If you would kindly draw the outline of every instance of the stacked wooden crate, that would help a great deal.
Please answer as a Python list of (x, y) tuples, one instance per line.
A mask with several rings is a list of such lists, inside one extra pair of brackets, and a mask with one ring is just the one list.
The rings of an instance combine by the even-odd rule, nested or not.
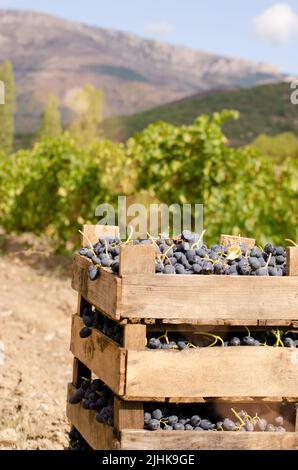
[[(120, 268), (118, 276), (105, 268), (100, 268), (100, 275), (96, 281), (90, 281), (88, 274), (89, 260), (79, 255), (74, 258), (72, 287), (78, 292), (78, 309), (72, 319), (71, 350), (74, 356), (73, 384), (69, 384), (68, 395), (72, 393), (74, 387), (79, 385), (82, 377), (91, 377), (92, 372), (114, 392), (114, 427), (96, 422), (94, 411), (84, 410), (81, 404), (67, 406), (67, 415), (71, 422), (93, 449), (166, 449), (298, 449), (298, 418), (293, 416), (293, 432), (238, 432), (152, 431), (144, 430), (144, 403), (149, 402), (197, 403), (214, 403), (219, 408), (227, 404), (234, 406), (244, 402), (248, 406), (258, 404), (262, 407), (280, 407), (283, 402), (294, 408), (298, 398), (298, 349), (275, 347), (251, 347), (247, 346), (231, 347), (197, 348), (180, 351), (174, 350), (151, 350), (145, 347), (147, 332), (158, 331), (194, 332), (198, 330), (221, 332), (228, 328), (237, 329), (248, 325), (252, 330), (268, 327), (298, 328), (298, 248), (288, 248), (288, 276), (281, 277), (177, 275), (155, 275), (155, 247), (148, 245), (122, 245), (120, 252)], [(91, 305), (123, 326), (123, 345), (121, 346), (94, 328), (88, 338), (82, 339), (79, 334), (83, 326), (82, 313), (85, 305)], [(118, 237), (118, 227), (85, 226), (84, 231), (94, 244), (100, 235)]]

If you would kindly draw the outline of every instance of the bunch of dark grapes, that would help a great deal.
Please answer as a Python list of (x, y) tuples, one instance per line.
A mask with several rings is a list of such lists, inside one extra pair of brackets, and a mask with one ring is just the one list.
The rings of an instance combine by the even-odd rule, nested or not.
[[(147, 336), (147, 347), (150, 349), (168, 349), (181, 350), (202, 347), (209, 347), (213, 342), (213, 346), (217, 347), (240, 346), (278, 346), (292, 348), (298, 348), (298, 333), (294, 331), (283, 332), (279, 330), (266, 330), (264, 331), (257, 331), (252, 335), (249, 331), (245, 333), (236, 332), (228, 332), (221, 336), (216, 335), (208, 332), (201, 332), (200, 335), (196, 335), (194, 331), (191, 334), (191, 338), (188, 339), (185, 333), (183, 337), (178, 333), (168, 333), (158, 336), (149, 333)], [(277, 340), (277, 334), (279, 334), (280, 341)]]
[(101, 380), (97, 379), (93, 380), (94, 381), (85, 379), (82, 382), (80, 386), (69, 399), (69, 404), (75, 404), (82, 403), (83, 408), (91, 410), (96, 411), (96, 420), (101, 423), (105, 423), (112, 426), (113, 422), (114, 407), (113, 409), (114, 396), (112, 392)]
[(82, 318), (85, 326), (81, 329), (80, 334), (80, 338), (86, 338), (91, 335), (91, 329), (96, 328), (104, 334), (122, 346), (123, 340), (123, 328), (116, 322), (108, 318), (97, 310), (93, 310), (91, 306), (84, 307)]
[(237, 411), (231, 408), (233, 418), (219, 416), (211, 412), (210, 415), (192, 413), (182, 408), (175, 411), (175, 408), (169, 409), (163, 406), (159, 408), (148, 408), (144, 414), (144, 428), (153, 431), (157, 430), (176, 431), (228, 431), (251, 432), (257, 431), (262, 432), (286, 432), (284, 425), (284, 420), (282, 416), (276, 416), (274, 419), (274, 424), (270, 423), (265, 419), (256, 415), (252, 417), (244, 410)]
[[(177, 239), (168, 239), (164, 235), (154, 241), (150, 239), (142, 240), (134, 240), (130, 242), (135, 245), (142, 244), (154, 244), (156, 256), (156, 274), (175, 274), (226, 275), (237, 276), (242, 275), (265, 276), (286, 276), (286, 251), (284, 247), (272, 245), (268, 242), (263, 249), (256, 247), (248, 249), (243, 245), (232, 245), (222, 246), (215, 244), (209, 248), (204, 244), (200, 246), (198, 234), (185, 230)], [(99, 266), (109, 268), (115, 273), (119, 273), (119, 257), (121, 240), (117, 238), (102, 238), (93, 246), (89, 245), (79, 250), (79, 254), (85, 256), (93, 262), (89, 267), (89, 278), (94, 281), (100, 273)]]
[(69, 450), (89, 451), (93, 450), (92, 449), (77, 430), (73, 427), (71, 431), (69, 433), (69, 438), (70, 442), (69, 446)]
[(92, 261), (93, 264), (89, 266), (89, 276), (91, 280), (95, 280), (100, 274), (99, 267), (110, 268), (113, 272), (118, 273), (119, 271), (119, 259), (121, 240), (118, 238), (110, 238), (100, 237), (98, 242), (93, 246), (89, 244), (85, 247), (80, 248), (79, 254), (88, 258)]

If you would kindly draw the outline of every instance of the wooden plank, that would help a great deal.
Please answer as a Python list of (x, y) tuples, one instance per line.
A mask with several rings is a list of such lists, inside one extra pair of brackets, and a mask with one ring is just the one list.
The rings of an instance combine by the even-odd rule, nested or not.
[(79, 387), (81, 383), (83, 377), (90, 379), (91, 379), (91, 371), (80, 361), (75, 357), (74, 356), (73, 363), (73, 375), (72, 382), (75, 387)]
[(287, 275), (290, 276), (298, 276), (298, 247), (288, 247), (287, 250)]
[[(97, 243), (98, 241), (99, 237), (108, 237), (115, 238), (119, 237), (119, 227), (117, 226), (97, 225), (91, 225), (85, 224), (87, 225), (83, 225), (83, 232), (88, 238), (92, 244), (93, 245)], [(87, 239), (87, 238), (82, 236), (82, 246), (85, 247), (89, 243)]]
[(72, 319), (71, 346), (71, 352), (105, 383), (108, 387), (112, 389), (115, 394), (124, 395), (125, 369), (125, 365), (126, 351), (120, 347), (112, 340), (96, 329), (92, 329), (92, 333), (89, 337), (84, 339), (80, 338), (79, 333), (84, 324), (79, 316), (74, 315)]
[[(230, 325), (199, 324), (195, 322), (193, 323), (180, 323), (176, 323), (168, 322), (165, 320), (161, 323), (156, 323), (152, 325), (147, 325), (147, 331), (152, 332), (165, 332), (166, 329), (169, 332), (183, 332), (194, 333), (199, 330), (209, 332), (214, 332), (220, 335), (233, 332), (246, 333), (246, 330), (243, 325), (247, 326), (247, 323), (245, 321), (238, 322), (235, 326), (234, 324)], [(251, 332), (261, 332), (265, 330), (264, 326), (268, 326), (267, 322), (266, 325), (258, 325), (254, 324), (252, 325), (248, 324)], [(284, 321), (282, 323), (277, 321), (278, 326), (286, 327), (289, 326), (293, 326), (292, 322), (288, 322)]]
[(224, 246), (230, 244), (235, 244), (239, 245), (242, 244), (246, 246), (248, 248), (253, 248), (255, 245), (255, 239), (251, 238), (242, 237), (238, 236), (234, 236), (221, 234), (220, 236), (220, 240), (219, 244)]
[(144, 350), (146, 345), (146, 325), (140, 324), (127, 324), (123, 326), (124, 333), (123, 338), (123, 347), (127, 349), (136, 350)]
[(144, 429), (144, 412), (143, 403), (139, 402), (128, 402), (121, 400), (116, 396), (114, 399), (114, 425), (116, 430), (119, 431), (123, 429)]
[(72, 288), (81, 294), (88, 302), (96, 307), (101, 311), (112, 318), (118, 320), (120, 319), (120, 299), (121, 279), (109, 270), (104, 268), (100, 268), (100, 277), (95, 281), (90, 281), (88, 273), (88, 267), (91, 261), (77, 254), (74, 257), (72, 279)]
[[(90, 446), (95, 450), (112, 450), (118, 448), (119, 444), (114, 436), (113, 427), (106, 424), (98, 423), (95, 419), (95, 412), (90, 410), (83, 409), (81, 404), (74, 405), (67, 403), (66, 414), (71, 423), (79, 432)], [(68, 389), (68, 398), (74, 391), (74, 389), (70, 383)]]
[(290, 432), (283, 433), (267, 432), (213, 432), (179, 431), (171, 432), (163, 431), (129, 430), (123, 430), (121, 433), (121, 449), (126, 450), (298, 450), (298, 433)]
[(137, 274), (155, 274), (155, 249), (153, 245), (122, 245), (120, 251), (119, 266), (119, 270), (120, 276), (124, 275)]
[[(221, 326), (234, 327), (253, 326), (257, 327), (272, 326), (292, 326), (296, 328), (298, 327), (298, 322), (293, 320), (281, 320), (277, 319), (259, 320), (255, 318), (237, 320), (233, 319), (229, 320), (219, 319), (199, 319), (185, 318), (184, 320), (181, 318), (173, 318), (165, 319), (165, 318), (161, 320), (161, 324), (175, 327), (176, 325), (179, 330), (180, 325), (189, 326), (189, 328), (197, 326)], [(181, 323), (184, 321), (186, 323)], [(165, 329), (165, 326), (162, 327)]]
[(127, 370), (125, 396), (144, 397), (156, 396), (189, 398), (194, 397), (271, 397), (296, 396), (298, 388), (298, 351), (288, 348), (260, 347), (250, 347), (243, 346), (239, 347), (222, 348), (220, 347), (192, 349), (183, 351), (165, 350), (127, 351)]
[(85, 299), (84, 298), (81, 294), (78, 294), (77, 311), (76, 313), (80, 316), (82, 316), (85, 307), (90, 306), (90, 303)]
[(184, 320), (188, 318), (208, 321), (221, 319), (228, 320), (255, 319), (297, 320), (298, 314), (298, 277), (281, 277), (229, 276), (163, 275), (130, 275), (122, 277), (122, 306), (121, 317), (126, 318), (161, 318), (165, 319), (178, 318)]

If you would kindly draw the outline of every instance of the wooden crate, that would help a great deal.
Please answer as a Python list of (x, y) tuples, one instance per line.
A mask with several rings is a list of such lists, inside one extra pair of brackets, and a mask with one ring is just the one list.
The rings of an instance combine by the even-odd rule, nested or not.
[(258, 397), (297, 397), (298, 385), (298, 349), (270, 347), (251, 347), (247, 346), (202, 348), (183, 350), (153, 350), (145, 348), (147, 326), (142, 324), (124, 324), (124, 347), (120, 346), (94, 327), (90, 336), (84, 339), (80, 338), (79, 333), (84, 324), (79, 315), (74, 315), (72, 319), (71, 348), (72, 353), (112, 389), (114, 393), (128, 400), (149, 400), (167, 397), (176, 397), (180, 399), (192, 399), (206, 397), (245, 397), (249, 396)]
[[(298, 320), (298, 248), (289, 248), (289, 276), (275, 277), (200, 275), (155, 275), (155, 254), (154, 247), (149, 245), (122, 245), (120, 251), (120, 273), (116, 275), (106, 268), (100, 268), (100, 277), (95, 281), (90, 281), (87, 268), (91, 261), (77, 254), (74, 258), (73, 269), (72, 287), (89, 302), (104, 313), (115, 320), (128, 319), (160, 319), (168, 322), (216, 324), (232, 324), (236, 321), (245, 324), (257, 324), (261, 322), (273, 325), (282, 323), (285, 325)], [(94, 226), (87, 226), (88, 235), (93, 243), (98, 239), (98, 225), (96, 235)], [(115, 226), (111, 231), (115, 235)]]
[[(98, 450), (213, 450), (298, 450), (298, 432), (288, 432), (284, 433), (270, 432), (208, 432), (186, 431), (149, 431), (143, 429), (143, 409), (141, 403), (130, 403), (115, 398), (114, 409), (114, 428), (96, 421), (94, 411), (84, 409), (81, 404), (73, 405), (67, 404), (67, 415), (71, 422), (93, 449)], [(68, 389), (68, 396), (72, 394), (74, 390), (73, 385), (69, 384)]]

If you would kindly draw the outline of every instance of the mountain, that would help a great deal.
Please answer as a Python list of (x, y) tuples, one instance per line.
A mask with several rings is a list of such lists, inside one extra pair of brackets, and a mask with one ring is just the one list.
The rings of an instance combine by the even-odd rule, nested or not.
[(35, 12), (8, 10), (0, 10), (0, 60), (9, 59), (14, 63), (18, 95), (18, 109), (16, 120), (18, 132), (31, 132), (36, 127), (40, 113), (49, 93), (54, 92), (61, 101), (64, 121), (68, 121), (71, 115), (70, 104), (77, 90), (88, 82), (104, 89), (105, 97), (105, 117), (129, 114), (185, 97), (195, 93), (218, 88), (229, 88), (235, 86), (249, 86), (259, 83), (281, 80), (283, 76), (274, 66), (221, 56), (141, 38), (131, 34), (86, 25)]
[(298, 135), (298, 106), (294, 106), (290, 100), (291, 91), (289, 82), (280, 83), (257, 86), (249, 88), (228, 90), (199, 94), (139, 113), (128, 116), (122, 116), (105, 120), (102, 124), (102, 128), (104, 135), (114, 140), (122, 141), (126, 140), (136, 132), (140, 131), (153, 122), (161, 120), (180, 125), (192, 123), (198, 115), (204, 113), (208, 114), (225, 109), (237, 109), (240, 113), (240, 119), (236, 121), (230, 121), (225, 124), (223, 129), (233, 145), (239, 145), (248, 143), (262, 133), (274, 135), (284, 132), (292, 132)]

